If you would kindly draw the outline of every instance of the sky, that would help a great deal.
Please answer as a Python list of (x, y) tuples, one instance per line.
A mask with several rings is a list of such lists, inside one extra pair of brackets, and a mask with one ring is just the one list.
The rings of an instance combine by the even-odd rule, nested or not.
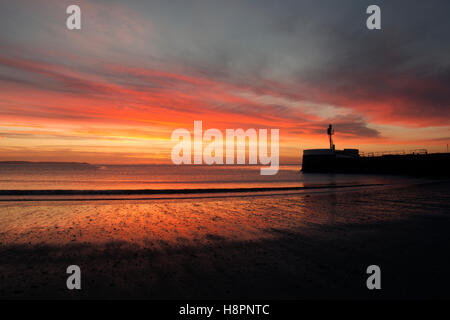
[[(450, 35), (449, 1), (443, 1), (287, 0), (194, 1), (190, 0), (133, 1), (101, 0), (82, 1), (17, 0), (0, 2), (0, 160), (57, 161), (79, 161), (95, 163), (169, 163), (172, 146), (171, 133), (178, 128), (185, 128), (192, 132), (194, 120), (202, 120), (204, 129), (271, 128), (280, 129), (280, 163), (298, 163), (303, 149), (329, 147), (326, 132), (329, 123), (335, 125), (335, 148), (358, 148), (362, 151), (406, 151), (425, 148), (430, 152), (444, 152), (450, 142)], [(81, 30), (67, 30), (66, 7), (75, 3), (81, 7)], [(375, 3), (381, 8), (381, 30), (368, 30), (366, 8)]]

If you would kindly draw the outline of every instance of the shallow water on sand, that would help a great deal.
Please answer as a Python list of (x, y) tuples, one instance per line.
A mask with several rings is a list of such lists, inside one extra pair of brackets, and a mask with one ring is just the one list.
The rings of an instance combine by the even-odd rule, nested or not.
[[(78, 297), (192, 298), (321, 298), (368, 297), (370, 293), (365, 287), (365, 267), (374, 263), (383, 267), (383, 297), (442, 297), (448, 294), (449, 280), (445, 275), (450, 265), (447, 253), (449, 249), (449, 183), (411, 185), (316, 191), (302, 194), (218, 199), (88, 201), (30, 202), (0, 202), (0, 273), (3, 277), (0, 297)], [(66, 266), (76, 263), (81, 266), (83, 273), (83, 291), (75, 292), (65, 289)]]
[[(116, 201), (21, 201), (0, 203), (0, 238), (3, 243), (47, 243), (56, 244), (76, 242), (93, 243), (104, 243), (112, 241), (128, 241), (144, 246), (149, 244), (158, 246), (162, 243), (173, 245), (191, 243), (196, 244), (213, 239), (240, 241), (273, 237), (277, 230), (293, 231), (306, 224), (364, 223), (370, 220), (382, 221), (390, 217), (389, 212), (395, 213), (395, 217), (406, 216), (419, 208), (420, 204), (439, 203), (439, 199), (422, 199), (419, 194), (408, 199), (392, 197), (390, 201), (377, 203), (377, 191), (387, 195), (391, 189), (394, 194), (402, 189), (398, 186), (378, 186), (380, 187), (358, 188), (337, 190), (327, 189), (296, 194), (234, 197), (224, 198), (140, 200), (127, 199)], [(361, 195), (368, 194), (366, 199)], [(357, 191), (360, 195), (355, 198)]]

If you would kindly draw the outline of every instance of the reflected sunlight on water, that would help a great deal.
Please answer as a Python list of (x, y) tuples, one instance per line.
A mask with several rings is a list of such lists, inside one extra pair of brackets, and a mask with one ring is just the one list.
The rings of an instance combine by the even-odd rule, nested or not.
[(3, 165), (0, 168), (0, 190), (112, 190), (135, 189), (200, 189), (225, 188), (291, 187), (364, 184), (379, 183), (389, 183), (395, 181), (403, 181), (408, 178), (386, 176), (331, 174), (302, 174), (298, 165), (281, 166), (277, 175), (269, 176), (261, 176), (259, 166), (193, 166), (157, 165), (131, 165), (71, 166)]

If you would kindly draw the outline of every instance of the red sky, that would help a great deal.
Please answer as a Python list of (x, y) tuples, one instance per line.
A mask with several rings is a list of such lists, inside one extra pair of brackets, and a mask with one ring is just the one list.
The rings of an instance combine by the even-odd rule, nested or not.
[[(273, 12), (264, 8), (252, 11), (248, 3), (240, 5), (242, 17), (204, 5), (195, 10), (167, 9), (162, 5), (142, 8), (137, 5), (113, 3), (108, 6), (89, 1), (81, 1), (83, 21), (82, 31), (65, 30), (65, 4), (50, 1), (30, 12), (28, 2), (18, 1), (6, 9), (1, 7), (0, 46), (0, 160), (63, 161), (85, 161), (93, 163), (170, 163), (170, 151), (174, 144), (170, 139), (173, 130), (180, 127), (193, 131), (193, 120), (202, 120), (204, 129), (280, 128), (280, 163), (298, 163), (302, 149), (327, 147), (326, 127), (332, 122), (336, 129), (335, 141), (337, 148), (358, 148), (364, 151), (408, 150), (425, 148), (433, 152), (445, 150), (450, 137), (449, 94), (449, 65), (437, 54), (424, 55), (410, 43), (401, 43), (402, 31), (374, 35), (342, 25), (341, 42), (333, 44), (320, 30), (306, 35), (298, 31), (316, 21), (304, 20), (290, 32), (267, 28), (289, 14), (285, 8)], [(348, 40), (353, 33), (361, 40), (361, 47)], [(367, 37), (373, 37), (367, 50), (363, 49)], [(339, 21), (331, 21), (329, 27), (333, 29)], [(292, 45), (293, 36), (299, 42)]]

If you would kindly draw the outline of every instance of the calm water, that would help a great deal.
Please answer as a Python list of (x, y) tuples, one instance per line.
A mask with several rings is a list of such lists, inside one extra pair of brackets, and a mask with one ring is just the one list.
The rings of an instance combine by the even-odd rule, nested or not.
[(338, 185), (351, 185), (381, 183), (387, 184), (396, 183), (403, 183), (411, 180), (405, 177), (370, 175), (320, 174), (301, 174), (299, 165), (281, 166), (278, 174), (271, 176), (260, 176), (260, 166), (187, 166), (165, 165), (110, 165), (88, 166), (67, 165), (63, 166), (53, 165), (9, 165), (1, 164), (0, 169), (0, 190), (57, 190), (61, 189), (78, 190), (144, 189), (191, 189), (265, 187), (276, 187), (289, 186), (300, 187)]

